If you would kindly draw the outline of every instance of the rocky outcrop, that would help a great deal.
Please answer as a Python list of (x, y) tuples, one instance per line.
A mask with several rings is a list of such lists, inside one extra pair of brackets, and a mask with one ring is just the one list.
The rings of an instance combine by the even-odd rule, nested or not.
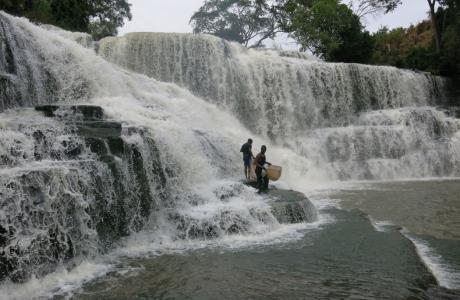
[[(268, 202), (271, 207), (271, 211), (280, 224), (292, 224), (306, 222), (314, 222), (317, 218), (317, 211), (314, 206), (304, 194), (293, 190), (279, 189), (271, 186), (263, 195), (266, 197)], [(253, 181), (245, 182), (245, 184), (254, 188), (257, 188), (257, 183)]]
[(280, 223), (289, 224), (307, 222), (314, 222), (317, 218), (317, 212), (314, 206), (303, 193), (290, 190), (274, 189), (268, 192), (270, 199), (270, 204), (272, 208), (272, 213)]
[(0, 131), (0, 209), (0, 280), (8, 279), (19, 283), (32, 275), (41, 276), (53, 271), (60, 264), (71, 265), (76, 257), (89, 257), (105, 252), (114, 247), (120, 238), (142, 229), (162, 203), (168, 196), (167, 177), (174, 173), (164, 169), (160, 153), (153, 139), (141, 128), (131, 128), (122, 133), (122, 124), (106, 119), (102, 109), (96, 106), (63, 106), (48, 105), (35, 107), (40, 113), (31, 115), (27, 126), (10, 121)]

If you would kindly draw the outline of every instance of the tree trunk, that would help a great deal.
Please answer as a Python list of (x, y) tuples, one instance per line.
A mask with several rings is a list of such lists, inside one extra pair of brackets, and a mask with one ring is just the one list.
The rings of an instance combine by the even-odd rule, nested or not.
[(432, 28), (435, 40), (436, 52), (439, 54), (441, 50), (441, 33), (439, 30), (438, 24), (437, 23), (435, 7), (436, 3), (437, 0), (427, 0), (430, 8), (430, 14), (432, 26), (434, 28)]

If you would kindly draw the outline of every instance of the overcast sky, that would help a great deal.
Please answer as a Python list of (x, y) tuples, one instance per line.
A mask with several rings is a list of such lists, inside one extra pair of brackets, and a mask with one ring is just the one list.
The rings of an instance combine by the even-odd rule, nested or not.
[[(130, 32), (191, 32), (192, 30), (189, 24), (190, 17), (203, 4), (204, 0), (128, 0), (132, 5), (132, 11), (133, 17), (132, 21), (126, 23), (124, 27), (119, 30), (120, 35)], [(406, 27), (419, 21), (427, 17), (427, 4), (425, 0), (404, 0), (402, 5), (395, 12), (385, 15), (377, 17), (369, 17), (364, 23), (369, 31), (373, 32), (385, 25), (391, 28), (402, 26)]]

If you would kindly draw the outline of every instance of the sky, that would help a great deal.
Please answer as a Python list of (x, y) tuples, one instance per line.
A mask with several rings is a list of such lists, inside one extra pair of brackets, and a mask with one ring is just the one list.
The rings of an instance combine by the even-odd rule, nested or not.
[[(190, 18), (195, 11), (203, 4), (204, 0), (128, 0), (132, 5), (132, 13), (133, 17), (132, 21), (126, 22), (125, 26), (119, 30), (119, 35), (131, 32), (193, 32), (189, 22)], [(426, 0), (404, 0), (402, 5), (397, 8), (395, 12), (380, 16), (375, 16), (367, 17), (363, 22), (369, 31), (374, 32), (384, 25), (390, 28), (401, 27), (407, 27), (412, 24), (416, 24), (420, 20), (427, 18), (427, 12), (428, 6)]]

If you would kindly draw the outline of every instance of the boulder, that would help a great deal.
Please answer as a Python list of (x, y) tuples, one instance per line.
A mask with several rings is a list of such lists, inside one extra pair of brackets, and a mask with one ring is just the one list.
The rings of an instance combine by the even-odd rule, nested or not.
[(290, 224), (306, 222), (314, 222), (317, 218), (317, 212), (315, 207), (305, 195), (299, 192), (291, 190), (273, 189), (268, 192), (269, 202), (272, 213), (280, 223), (286, 224)]
[[(302, 193), (293, 190), (279, 189), (272, 187), (261, 195), (265, 195), (271, 208), (272, 213), (278, 221), (279, 223), (286, 224), (290, 224), (306, 222), (314, 222), (317, 218), (317, 210), (307, 197)], [(249, 181), (244, 183), (254, 188), (257, 188), (257, 182)]]

